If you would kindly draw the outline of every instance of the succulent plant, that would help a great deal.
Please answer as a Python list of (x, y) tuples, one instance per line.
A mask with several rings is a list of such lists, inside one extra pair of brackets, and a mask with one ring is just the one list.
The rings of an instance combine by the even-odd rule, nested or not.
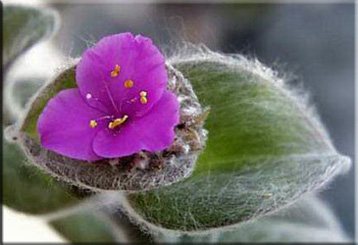
[[(123, 241), (160, 242), (191, 242), (210, 241), (214, 242), (305, 241), (348, 241), (332, 213), (314, 194), (328, 184), (336, 175), (344, 173), (350, 168), (351, 160), (337, 152), (315, 110), (309, 103), (305, 92), (297, 90), (283, 77), (257, 60), (247, 58), (239, 54), (231, 55), (214, 52), (204, 47), (188, 44), (173, 56), (165, 57), (165, 69), (168, 76), (166, 89), (177, 97), (180, 119), (175, 126), (175, 139), (162, 150), (142, 150), (130, 155), (91, 160), (73, 158), (47, 148), (40, 139), (38, 122), (45, 109), (61, 92), (77, 90), (78, 84), (76, 74), (81, 58), (73, 59), (58, 70), (48, 82), (29, 98), (21, 113), (11, 113), (14, 103), (18, 104), (28, 92), (19, 90), (11, 91), (11, 100), (5, 101), (4, 124), (6, 138), (3, 142), (4, 192), (4, 204), (22, 212), (40, 216), (71, 242), (119, 242)], [(51, 10), (11, 5), (4, 7), (4, 66), (6, 75), (15, 59), (33, 45), (56, 31), (59, 19), (57, 14)], [(8, 85), (17, 81), (6, 80), (4, 93), (9, 93)], [(122, 124), (125, 120), (111, 119), (109, 127), (115, 122)], [(116, 65), (113, 71), (120, 73)]]

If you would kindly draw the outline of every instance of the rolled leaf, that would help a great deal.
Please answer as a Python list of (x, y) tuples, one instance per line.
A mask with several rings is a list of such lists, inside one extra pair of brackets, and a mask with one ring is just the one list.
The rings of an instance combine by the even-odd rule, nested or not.
[(348, 169), (350, 165), (350, 159), (337, 153), (331, 142), (325, 129), (312, 108), (308, 104), (303, 95), (292, 90), (284, 80), (279, 78), (276, 73), (255, 60), (249, 60), (241, 56), (230, 56), (207, 51), (195, 54), (173, 58), (170, 63), (183, 73), (191, 83), (202, 104), (211, 108), (210, 113), (205, 125), (208, 130), (208, 140), (206, 148), (200, 156), (195, 169), (190, 178), (170, 186), (146, 192), (129, 194), (123, 204), (125, 210), (139, 223), (153, 230), (164, 228), (188, 232), (195, 232), (238, 224), (273, 212), (294, 202), (306, 193), (320, 189), (336, 175)]
[(59, 18), (56, 12), (48, 9), (44, 9), (15, 5), (5, 5), (3, 11), (4, 11), (3, 22), (3, 63), (6, 69), (14, 59), (37, 42), (47, 37), (55, 31), (58, 26)]
[(36, 93), (41, 86), (41, 82), (46, 80), (42, 78), (37, 78), (31, 77), (33, 78), (27, 78), (23, 80), (18, 80), (8, 79), (4, 88), (3, 93), (4, 98), (3, 105), (4, 103), (3, 112), (3, 125), (6, 126), (10, 125), (15, 122), (24, 114), (25, 106), (30, 98)]

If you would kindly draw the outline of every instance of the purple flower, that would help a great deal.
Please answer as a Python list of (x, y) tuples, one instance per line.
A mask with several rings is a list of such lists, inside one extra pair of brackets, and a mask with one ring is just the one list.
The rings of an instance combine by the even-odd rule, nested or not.
[(179, 121), (179, 104), (175, 95), (166, 89), (168, 79), (163, 56), (150, 39), (140, 35), (134, 36), (130, 33), (121, 33), (103, 38), (93, 47), (85, 51), (76, 69), (76, 80), (78, 88), (63, 90), (48, 102), (38, 121), (38, 129), (42, 146), (58, 153), (72, 158), (92, 161), (107, 158), (112, 158), (130, 155), (145, 150), (152, 152), (163, 150), (172, 144), (175, 136), (174, 129)]

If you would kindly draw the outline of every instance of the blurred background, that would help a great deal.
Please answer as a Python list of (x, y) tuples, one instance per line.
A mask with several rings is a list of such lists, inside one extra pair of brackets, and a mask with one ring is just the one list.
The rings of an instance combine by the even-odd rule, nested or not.
[[(338, 151), (354, 160), (354, 13), (354, 4), (210, 4), (66, 4), (54, 3), (49, 5), (59, 11), (62, 18), (62, 26), (50, 45), (61, 56), (78, 57), (89, 46), (105, 35), (128, 31), (149, 36), (167, 55), (184, 41), (204, 44), (211, 49), (228, 53), (240, 53), (257, 58), (262, 62), (290, 76), (298, 86), (303, 86), (311, 95), (311, 101), (317, 108), (323, 122), (326, 126)], [(319, 195), (332, 207), (350, 238), (354, 238), (354, 168), (346, 175), (340, 176)], [(48, 67), (38, 68), (48, 70), (55, 61), (50, 57), (46, 57), (51, 61)]]

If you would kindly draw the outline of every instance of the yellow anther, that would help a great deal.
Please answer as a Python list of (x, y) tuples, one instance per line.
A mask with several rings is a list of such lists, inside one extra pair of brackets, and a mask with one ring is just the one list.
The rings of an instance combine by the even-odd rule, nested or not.
[(119, 74), (121, 67), (117, 64), (116, 63), (114, 70), (111, 71), (111, 77), (117, 77)]
[(140, 101), (142, 104), (146, 104), (148, 101), (147, 96), (147, 92), (145, 91), (141, 91), (140, 94)]
[(147, 92), (145, 91), (141, 91), (140, 94), (141, 97), (146, 97), (147, 96)]
[(109, 123), (108, 127), (109, 129), (113, 129), (118, 126), (124, 123), (128, 118), (127, 114), (126, 116), (125, 114), (122, 118), (118, 118), (113, 121)]
[(134, 86), (134, 82), (131, 80), (126, 80), (124, 83), (124, 87), (127, 88), (132, 88)]
[(146, 104), (148, 101), (147, 96), (147, 92), (145, 91), (141, 91), (140, 94), (140, 101), (142, 104)]
[(140, 101), (142, 104), (146, 104), (148, 101), (149, 100), (145, 97), (140, 97)]
[(90, 123), (89, 124), (91, 128), (94, 128), (98, 125), (96, 121), (94, 120), (90, 120)]

